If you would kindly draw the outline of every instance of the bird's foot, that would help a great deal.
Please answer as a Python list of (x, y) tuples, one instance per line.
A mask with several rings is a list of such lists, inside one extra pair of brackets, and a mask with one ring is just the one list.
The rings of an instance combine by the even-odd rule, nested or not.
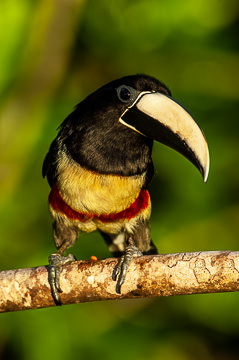
[(48, 274), (52, 295), (56, 305), (61, 305), (61, 302), (59, 294), (60, 292), (61, 294), (62, 290), (60, 286), (60, 275), (62, 267), (65, 263), (70, 262), (76, 260), (74, 256), (71, 254), (66, 255), (68, 256), (63, 256), (57, 253), (54, 253), (49, 256), (49, 261)]
[(128, 270), (128, 268), (133, 257), (136, 257), (144, 255), (143, 254), (135, 245), (131, 244), (130, 245), (126, 247), (124, 253), (119, 260), (118, 264), (116, 265), (113, 271), (112, 278), (115, 282), (117, 279), (116, 289), (116, 293), (120, 294), (121, 292), (121, 287), (125, 280), (126, 275)]

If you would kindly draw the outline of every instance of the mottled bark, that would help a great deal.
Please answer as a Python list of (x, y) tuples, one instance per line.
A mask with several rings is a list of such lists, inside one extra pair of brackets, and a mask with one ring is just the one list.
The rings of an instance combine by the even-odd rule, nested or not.
[[(170, 254), (165, 255), (145, 256), (133, 259), (121, 290), (121, 296), (115, 293), (115, 283), (112, 279), (112, 270), (117, 263), (117, 259), (109, 259), (94, 261), (77, 261), (64, 265), (61, 275), (61, 285), (63, 292), (61, 296), (62, 304), (69, 304), (94, 301), (120, 299), (179, 295), (239, 291), (239, 252), (220, 251), (205, 252)], [(48, 281), (48, 274), (46, 265), (34, 268), (11, 270), (0, 272), (0, 312), (15, 311), (55, 306), (51, 293)]]

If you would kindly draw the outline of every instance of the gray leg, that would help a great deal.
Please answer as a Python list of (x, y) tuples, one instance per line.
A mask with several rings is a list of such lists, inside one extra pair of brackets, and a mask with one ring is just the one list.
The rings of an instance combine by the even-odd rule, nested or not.
[(144, 255), (157, 254), (157, 249), (153, 242), (152, 242), (150, 230), (150, 226), (149, 221), (145, 221), (139, 223), (134, 232), (133, 237), (135, 244)]
[(118, 263), (115, 267), (113, 271), (112, 277), (115, 282), (117, 280), (116, 288), (116, 292), (120, 294), (121, 292), (121, 287), (124, 282), (130, 263), (133, 257), (141, 256), (145, 254), (157, 254), (157, 250), (151, 239), (150, 233), (149, 222), (140, 222), (133, 233), (128, 236), (128, 244), (125, 250)]
[(60, 285), (60, 276), (62, 265), (70, 261), (74, 261), (75, 257), (71, 254), (64, 256), (65, 251), (72, 246), (73, 246), (78, 237), (79, 231), (75, 228), (71, 228), (62, 223), (54, 222), (53, 225), (53, 235), (55, 243), (57, 248), (57, 252), (50, 255), (49, 260), (49, 264), (48, 273), (49, 281), (51, 288), (52, 295), (56, 305), (61, 305), (60, 295), (58, 294), (62, 292)]
[(129, 244), (126, 248), (123, 255), (120, 258), (118, 263), (115, 267), (112, 274), (112, 278), (115, 282), (117, 279), (116, 288), (116, 293), (120, 294), (121, 292), (121, 287), (124, 282), (128, 269), (128, 268), (133, 257), (141, 256), (144, 254), (133, 244), (135, 244), (132, 238), (130, 236), (128, 243)]

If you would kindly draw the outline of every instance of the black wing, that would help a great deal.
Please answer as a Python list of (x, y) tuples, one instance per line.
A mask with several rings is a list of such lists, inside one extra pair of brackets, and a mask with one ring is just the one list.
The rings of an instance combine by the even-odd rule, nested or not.
[(48, 152), (45, 157), (43, 164), (42, 171), (42, 175), (43, 177), (47, 176), (47, 179), (51, 187), (56, 183), (57, 179), (57, 165), (59, 158), (59, 152), (62, 148), (62, 146), (65, 141), (74, 131), (76, 124), (80, 117), (78, 107), (79, 109), (79, 103), (74, 111), (70, 114), (68, 116), (62, 123), (59, 127), (59, 133), (55, 139), (52, 143)]
[(47, 176), (47, 178), (48, 182), (51, 187), (56, 183), (57, 179), (57, 170), (58, 150), (58, 142), (57, 137), (52, 143), (48, 152), (45, 157), (43, 164), (42, 171), (42, 175), (43, 177)]

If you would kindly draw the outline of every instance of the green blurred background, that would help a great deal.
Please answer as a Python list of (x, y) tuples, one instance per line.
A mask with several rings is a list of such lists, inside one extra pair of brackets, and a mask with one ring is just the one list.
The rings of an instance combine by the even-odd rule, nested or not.
[[(206, 250), (238, 250), (239, 238), (239, 208), (238, 131), (239, 63), (238, 30), (239, 0), (137, 0), (37, 0), (1, 0), (0, 5), (0, 91), (1, 95), (0, 150), (1, 156), (0, 179), (0, 227), (1, 231), (0, 252), (1, 269), (23, 268), (47, 264), (48, 255), (55, 251), (51, 231), (51, 223), (47, 207), (48, 183), (40, 177), (43, 159), (60, 123), (85, 96), (108, 81), (128, 74), (145, 73), (156, 77), (166, 83), (175, 98), (191, 112), (204, 130), (210, 147), (211, 165), (208, 183), (204, 185), (198, 171), (181, 156), (160, 144), (155, 144), (153, 155), (156, 173), (150, 189), (153, 206), (151, 226), (153, 239), (161, 253)], [(0, 359), (38, 360), (59, 359), (115, 359), (214, 360), (239, 359), (239, 294), (192, 295), (191, 296), (82, 304), (48, 309), (2, 314), (0, 321)], [(111, 256), (100, 235), (82, 235), (72, 251), (80, 259), (89, 259), (92, 254), (102, 258)]]

